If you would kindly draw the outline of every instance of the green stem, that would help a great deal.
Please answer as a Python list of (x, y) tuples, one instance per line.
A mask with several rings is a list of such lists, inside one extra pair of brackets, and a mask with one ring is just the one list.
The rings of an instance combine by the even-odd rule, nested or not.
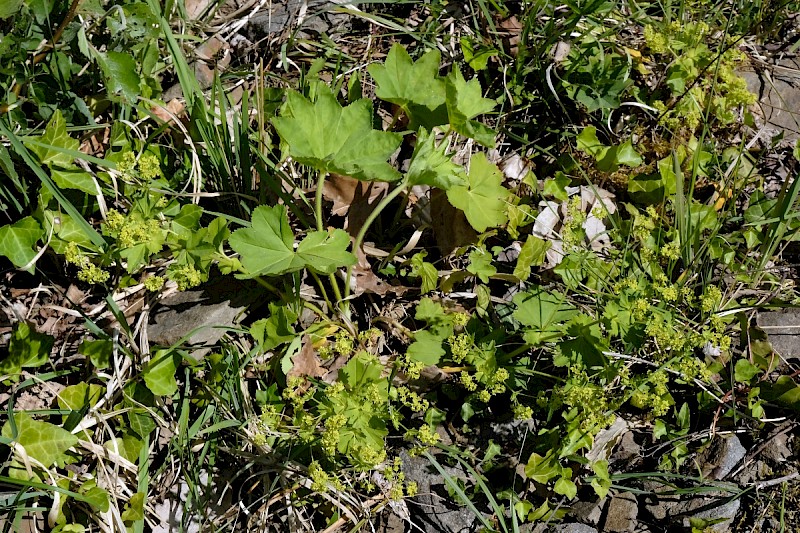
[[(387, 194), (369, 215), (357, 235), (353, 243), (353, 251), (357, 254), (362, 244), (364, 238), (371, 225), (380, 214), (395, 198), (406, 190), (407, 183), (404, 181), (397, 187)], [(353, 265), (348, 268), (345, 283), (345, 289), (344, 298), (346, 300), (350, 293)], [(347, 302), (343, 302), (343, 311), (347, 312)]]
[(309, 269), (309, 272), (312, 276), (316, 282), (324, 299), (329, 310), (333, 309), (331, 302), (329, 298), (322, 282), (317, 273)]
[(324, 228), (322, 215), (323, 193), (324, 185), (327, 174), (328, 173), (320, 172), (318, 180), (317, 187), (315, 194), (315, 216), (318, 230), (322, 232)]

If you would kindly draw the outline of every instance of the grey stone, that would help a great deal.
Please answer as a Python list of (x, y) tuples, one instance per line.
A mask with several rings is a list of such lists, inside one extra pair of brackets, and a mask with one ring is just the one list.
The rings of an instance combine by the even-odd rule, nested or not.
[(794, 141), (800, 138), (800, 96), (800, 60), (793, 58), (784, 58), (775, 65), (767, 65), (762, 68), (738, 72), (747, 81), (748, 89), (757, 95), (762, 113), (764, 125), (775, 133), (783, 131), (787, 140)]
[[(147, 330), (149, 343), (164, 346), (172, 346), (185, 337), (189, 335), (188, 344), (210, 346), (217, 343), (226, 332), (226, 328), (234, 326), (242, 316), (247, 307), (263, 298), (263, 290), (255, 284), (226, 277), (210, 281), (196, 290), (184, 291), (160, 300), (154, 307), (150, 314), (150, 323)], [(194, 357), (200, 357), (210, 349), (203, 347), (193, 353)]]
[(598, 530), (596, 528), (580, 523), (570, 523), (568, 524), (561, 524), (551, 527), (550, 530), (554, 533), (598, 533)]
[(796, 309), (787, 309), (786, 311), (780, 312), (770, 312), (758, 313), (757, 318), (758, 326), (767, 333), (770, 342), (773, 348), (777, 353), (786, 358), (800, 357), (800, 310)]
[(746, 450), (735, 435), (729, 435), (727, 436), (716, 436), (705, 451), (698, 460), (701, 467), (703, 476), (715, 480), (723, 480), (746, 455)]
[[(466, 533), (474, 531), (480, 528), (480, 522), (474, 514), (464, 507), (453, 504), (452, 500), (446, 496), (445, 480), (435, 467), (424, 457), (411, 456), (404, 452), (400, 452), (403, 463), (402, 468), (407, 480), (416, 482), (418, 486), (418, 493), (411, 501), (417, 505), (409, 505), (412, 515), (412, 522), (419, 526), (425, 531), (434, 531), (444, 533)], [(445, 472), (455, 478), (464, 478), (468, 477), (464, 471), (445, 465), (441, 465)], [(443, 491), (444, 496), (440, 496), (439, 491)]]
[(793, 454), (788, 444), (789, 436), (785, 433), (780, 433), (768, 441), (762, 451), (764, 457), (776, 463), (782, 463)]
[(606, 498), (595, 501), (581, 501), (577, 502), (571, 506), (570, 517), (580, 520), (583, 523), (590, 524), (594, 526), (598, 525), (602, 517), (604, 508), (607, 502)]
[[(693, 514), (691, 517), (711, 521), (719, 519), (724, 519), (724, 521), (710, 526), (710, 531), (717, 533), (727, 533), (731, 531), (731, 526), (735, 517), (739, 510), (741, 505), (740, 499), (736, 499), (722, 504)], [(684, 527), (690, 527), (690, 518), (687, 517), (684, 520)]]
[(629, 533), (635, 529), (639, 506), (635, 495), (628, 493), (621, 493), (614, 496), (609, 503), (607, 514), (603, 529), (605, 532), (616, 533)]

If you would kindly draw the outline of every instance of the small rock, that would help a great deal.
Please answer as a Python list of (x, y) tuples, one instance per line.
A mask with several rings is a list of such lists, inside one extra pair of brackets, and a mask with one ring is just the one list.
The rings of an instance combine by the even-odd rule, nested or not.
[(588, 525), (579, 523), (570, 523), (568, 524), (561, 524), (551, 527), (550, 531), (554, 533), (598, 533), (597, 529)]
[[(724, 519), (724, 521), (709, 526), (710, 530), (716, 533), (727, 533), (731, 531), (731, 526), (735, 517), (739, 510), (741, 503), (740, 498), (696, 513), (691, 517), (709, 521), (713, 521), (719, 519)], [(688, 517), (684, 519), (684, 526), (690, 527), (690, 520)]]
[(716, 480), (723, 480), (745, 456), (747, 451), (735, 435), (730, 436), (716, 436), (709, 447), (703, 455), (704, 457), (700, 460), (703, 476)]
[(570, 516), (583, 522), (594, 526), (598, 525), (602, 517), (603, 511), (607, 502), (606, 498), (594, 502), (588, 501), (580, 501), (572, 505), (571, 508)]
[(785, 433), (781, 433), (772, 438), (765, 446), (762, 452), (764, 457), (776, 463), (782, 463), (793, 454), (788, 444), (788, 440), (789, 436)]
[(757, 322), (759, 326), (768, 336), (770, 342), (774, 350), (785, 358), (795, 358), (800, 357), (800, 338), (797, 334), (800, 323), (800, 310), (792, 309), (787, 309), (786, 311), (776, 312), (768, 312), (758, 313), (757, 318)]
[(614, 461), (627, 461), (641, 457), (641, 445), (636, 442), (632, 431), (627, 431), (622, 435), (614, 452), (610, 458)]
[(628, 493), (620, 493), (612, 498), (609, 504), (608, 511), (603, 530), (612, 533), (628, 533), (634, 530), (638, 513), (638, 503), (635, 495)]
[[(417, 505), (409, 505), (412, 516), (412, 522), (421, 525), (423, 530), (445, 533), (453, 533), (472, 532), (476, 525), (477, 517), (466, 508), (453, 503), (451, 498), (447, 498), (439, 494), (442, 490), (446, 495), (445, 481), (443, 477), (433, 465), (424, 457), (413, 457), (402, 451), (402, 468), (407, 480), (416, 482), (418, 486), (418, 493), (411, 501)], [(442, 464), (443, 469), (454, 478), (467, 478), (466, 472)]]
[[(147, 330), (149, 343), (165, 346), (171, 346), (190, 334), (188, 342), (192, 344), (214, 345), (222, 338), (228, 328), (234, 326), (247, 307), (263, 299), (263, 290), (253, 283), (246, 283), (230, 278), (220, 278), (204, 284), (200, 289), (181, 292), (164, 298), (157, 303), (150, 315), (150, 323)], [(198, 358), (209, 351), (209, 347), (194, 351), (193, 355)]]

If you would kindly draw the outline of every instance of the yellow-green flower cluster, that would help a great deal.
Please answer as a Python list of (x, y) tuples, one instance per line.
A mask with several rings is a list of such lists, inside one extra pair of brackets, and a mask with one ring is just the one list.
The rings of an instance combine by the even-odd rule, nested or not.
[(147, 290), (151, 292), (155, 292), (159, 291), (164, 286), (165, 280), (162, 276), (148, 276), (144, 281), (144, 285)]
[(202, 273), (199, 271), (192, 265), (188, 265), (173, 266), (168, 269), (168, 277), (177, 283), (178, 290), (183, 291), (198, 286), (204, 281)]
[(529, 406), (525, 406), (519, 403), (515, 402), (512, 407), (513, 413), (514, 418), (518, 420), (526, 420), (532, 418), (533, 414), (533, 409)]
[(430, 425), (424, 424), (417, 430), (411, 430), (406, 434), (415, 438), (422, 444), (428, 446), (436, 445), (441, 439), (440, 435), (433, 430)]
[(79, 267), (78, 279), (86, 283), (95, 284), (105, 283), (110, 278), (110, 274), (93, 263), (87, 255), (82, 252), (76, 243), (71, 241), (67, 245), (64, 255), (66, 261)]
[(413, 361), (407, 356), (398, 359), (398, 365), (403, 372), (404, 372), (409, 380), (415, 380), (420, 378), (422, 370), (425, 368), (425, 364), (419, 361)]
[(661, 257), (665, 259), (670, 261), (674, 261), (680, 259), (680, 243), (678, 240), (674, 240), (662, 246), (659, 253)]
[(318, 461), (313, 461), (309, 464), (308, 471), (308, 475), (312, 482), (311, 490), (321, 493), (327, 492), (331, 488), (339, 491), (344, 490), (344, 485), (334, 476), (325, 470), (323, 468)]
[(343, 330), (341, 330), (336, 333), (333, 347), (334, 352), (340, 355), (346, 355), (352, 353), (354, 346), (354, 339), (349, 333)]
[(470, 354), (474, 347), (472, 336), (466, 333), (461, 333), (448, 337), (447, 342), (450, 347), (452, 361), (458, 364), (460, 363)]
[(705, 313), (711, 312), (717, 309), (722, 300), (722, 291), (715, 285), (707, 285), (701, 298), (700, 301), (701, 310)]
[(340, 438), (340, 431), (345, 425), (347, 421), (346, 417), (341, 414), (335, 414), (327, 419), (325, 422), (325, 430), (322, 435), (321, 444), (323, 451), (329, 456), (334, 456), (337, 450)]
[(412, 391), (403, 385), (396, 388), (400, 402), (415, 412), (422, 412), (428, 409), (429, 403), (426, 399), (422, 398), (418, 393)]

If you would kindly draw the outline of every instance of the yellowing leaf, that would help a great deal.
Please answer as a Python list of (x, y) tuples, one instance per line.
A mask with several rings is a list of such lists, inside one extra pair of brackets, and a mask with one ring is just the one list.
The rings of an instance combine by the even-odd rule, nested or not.
[(346, 250), (351, 242), (346, 232), (336, 229), (330, 233), (326, 232), (312, 231), (300, 242), (295, 252), (293, 234), (289, 224), (285, 206), (277, 205), (272, 207), (260, 206), (253, 211), (251, 227), (237, 230), (230, 236), (229, 243), (233, 249), (240, 254), (243, 267), (248, 271), (248, 276), (253, 277), (261, 275), (278, 275), (307, 268), (323, 274), (333, 273), (337, 268), (354, 264), (356, 260), (355, 256)]
[(506, 201), (510, 192), (502, 184), (503, 176), (497, 166), (489, 162), (484, 153), (480, 152), (472, 155), (468, 180), (468, 186), (455, 186), (447, 191), (447, 197), (451, 204), (464, 212), (470, 224), (477, 232), (482, 232), (491, 227), (499, 226), (507, 221)]
[(296, 91), (287, 92), (287, 100), (281, 115), (272, 121), (285, 146), (286, 152), (298, 162), (312, 167), (321, 172), (344, 174), (362, 180), (394, 181), (401, 175), (386, 161), (400, 144), (402, 137), (394, 133), (379, 131), (372, 128), (372, 103), (366, 99), (361, 99), (343, 108), (338, 102), (332, 92), (323, 87), (313, 103)]
[(529, 235), (526, 241), (521, 248), (513, 274), (521, 281), (526, 281), (530, 275), (532, 266), (541, 266), (544, 262), (546, 258), (546, 253), (551, 245), (551, 241), (546, 241), (533, 235)]
[(78, 437), (59, 427), (49, 423), (34, 420), (26, 412), (19, 412), (14, 415), (14, 423), (16, 427), (16, 435), (10, 421), (5, 423), (1, 432), (3, 437), (14, 440), (22, 446), (27, 454), (41, 463), (47, 468), (57, 463), (62, 464), (67, 458), (65, 451), (78, 443)]

